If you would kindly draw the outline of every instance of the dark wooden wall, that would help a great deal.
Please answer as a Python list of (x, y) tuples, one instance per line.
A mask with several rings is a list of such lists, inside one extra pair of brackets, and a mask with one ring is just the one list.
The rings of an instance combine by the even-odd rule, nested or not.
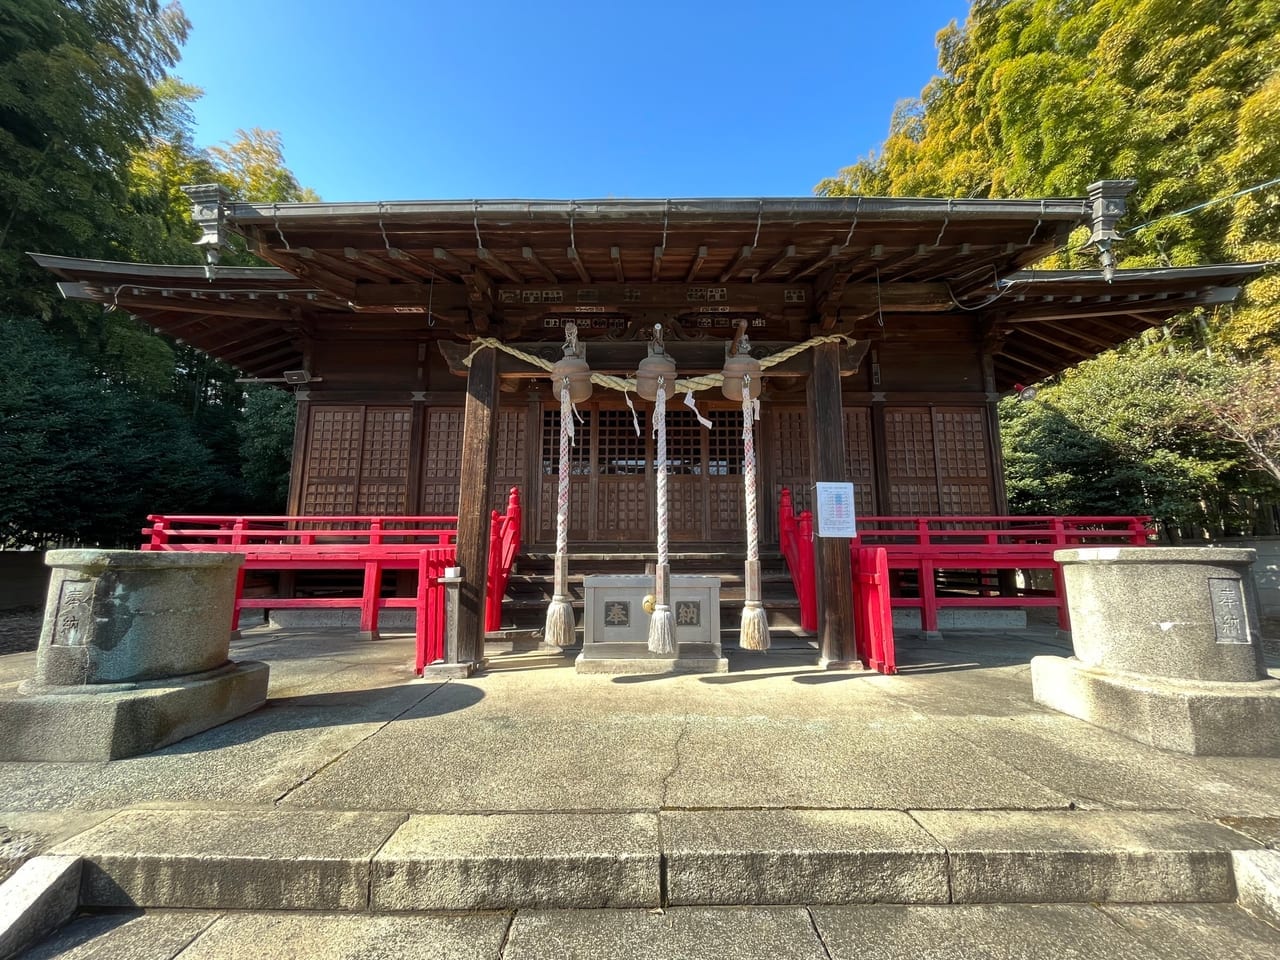
[[(301, 513), (455, 514), (458, 502), (465, 380), (449, 372), (436, 350), (393, 342), (336, 342), (313, 347), (310, 370), (321, 379), (301, 394), (290, 508)], [(978, 514), (1003, 512), (1005, 505), (994, 408), (977, 343), (949, 329), (884, 333), (857, 373), (842, 380), (842, 398), (846, 475), (854, 483), (859, 514)], [(571, 537), (578, 542), (626, 544), (653, 538), (653, 445), (646, 404), (638, 403), (643, 435), (636, 437), (630, 412), (618, 396), (600, 388), (584, 406), (573, 456)], [(706, 432), (682, 405), (673, 405), (668, 423), (670, 507), (674, 542), (735, 544), (742, 540), (741, 410), (710, 393), (702, 393), (698, 405), (716, 424)], [(542, 545), (553, 543), (559, 411), (540, 381), (508, 381), (501, 396), (490, 502), (501, 510), (510, 486), (519, 486), (525, 506), (525, 541)], [(811, 507), (810, 429), (802, 379), (768, 381), (757, 431), (762, 539), (776, 544), (776, 504), (781, 488), (790, 487), (799, 509)]]

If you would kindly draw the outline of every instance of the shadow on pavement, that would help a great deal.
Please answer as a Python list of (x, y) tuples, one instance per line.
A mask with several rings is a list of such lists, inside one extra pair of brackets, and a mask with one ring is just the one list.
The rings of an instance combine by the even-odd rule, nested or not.
[(269, 698), (263, 706), (249, 714), (164, 748), (155, 754), (180, 754), (199, 753), (252, 742), (262, 737), (283, 732), (371, 723), (387, 723), (412, 710), (415, 719), (439, 716), (467, 709), (479, 703), (485, 696), (484, 690), (472, 685), (456, 683), (444, 683), (437, 685), (403, 684), (354, 690)]

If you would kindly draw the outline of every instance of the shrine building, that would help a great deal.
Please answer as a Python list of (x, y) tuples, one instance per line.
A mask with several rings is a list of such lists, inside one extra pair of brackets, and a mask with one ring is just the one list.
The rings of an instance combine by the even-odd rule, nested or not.
[[(1111, 266), (1130, 181), (1102, 181), (1086, 197), (1024, 200), (881, 198), (519, 200), (261, 204), (230, 201), (219, 187), (190, 188), (208, 266), (116, 263), (37, 255), (67, 296), (124, 309), (157, 330), (261, 380), (280, 380), (296, 391), (298, 407), (288, 511), (299, 514), (459, 514), (459, 548), (517, 486), (524, 497), (524, 551), (545, 554), (554, 550), (560, 414), (544, 365), (563, 356), (565, 324), (573, 323), (592, 372), (632, 378), (657, 324), (681, 378), (719, 373), (738, 325), (745, 320), (751, 355), (765, 362), (757, 445), (761, 545), (777, 550), (777, 498), (785, 487), (805, 509), (815, 480), (853, 481), (859, 515), (1006, 514), (997, 409), (1000, 397), (1098, 354), (1183, 311), (1230, 303), (1259, 264), (1123, 270)], [(599, 386), (579, 412), (572, 457), (569, 535), (574, 550), (598, 557), (644, 553), (654, 543), (654, 442), (645, 402)], [(743, 546), (742, 411), (712, 388), (670, 400), (667, 417), (669, 529), (673, 552), (741, 559)], [(1044, 271), (1033, 268), (1083, 226), (1102, 255), (1104, 270)], [(219, 266), (217, 251), (233, 233), (270, 267)]]

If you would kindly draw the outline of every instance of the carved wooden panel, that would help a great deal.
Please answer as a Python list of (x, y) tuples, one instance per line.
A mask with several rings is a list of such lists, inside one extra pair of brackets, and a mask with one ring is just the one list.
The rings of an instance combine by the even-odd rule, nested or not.
[(900, 407), (886, 410), (886, 455), (888, 467), (888, 512), (895, 514), (989, 514), (994, 508), (994, 490), (985, 409), (981, 407)]
[(854, 485), (856, 516), (871, 515), (875, 514), (875, 465), (871, 431), (871, 415), (869, 407), (845, 407), (843, 411), (846, 470), (847, 477)]
[(461, 460), (463, 423), (463, 408), (459, 406), (428, 408), (425, 412), (424, 448), (419, 511), (426, 515), (452, 515), (457, 514)]
[(705, 540), (705, 474), (703, 458), (703, 428), (689, 409), (670, 410), (666, 416), (667, 462), (668, 534), (671, 542), (683, 542)]
[[(583, 419), (574, 423), (575, 434), (570, 450), (569, 536), (571, 541), (588, 539), (589, 533), (589, 509), (591, 487), (594, 408), (579, 408)], [(539, 484), (541, 500), (539, 514), (539, 542), (554, 543), (556, 528), (560, 432), (560, 414), (558, 405), (547, 404), (543, 409)]]
[(934, 447), (933, 414), (928, 407), (886, 408), (885, 421), (886, 426), (885, 451), (888, 482), (887, 513), (894, 515), (924, 514), (933, 515), (940, 511), (937, 466)]

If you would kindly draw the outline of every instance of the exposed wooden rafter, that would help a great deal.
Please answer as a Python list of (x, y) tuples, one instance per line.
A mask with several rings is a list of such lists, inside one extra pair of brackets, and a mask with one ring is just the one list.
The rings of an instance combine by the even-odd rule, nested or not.
[(558, 283), (560, 278), (538, 257), (532, 247), (528, 246), (522, 246), (522, 255), (524, 260), (532, 266), (550, 283)]

